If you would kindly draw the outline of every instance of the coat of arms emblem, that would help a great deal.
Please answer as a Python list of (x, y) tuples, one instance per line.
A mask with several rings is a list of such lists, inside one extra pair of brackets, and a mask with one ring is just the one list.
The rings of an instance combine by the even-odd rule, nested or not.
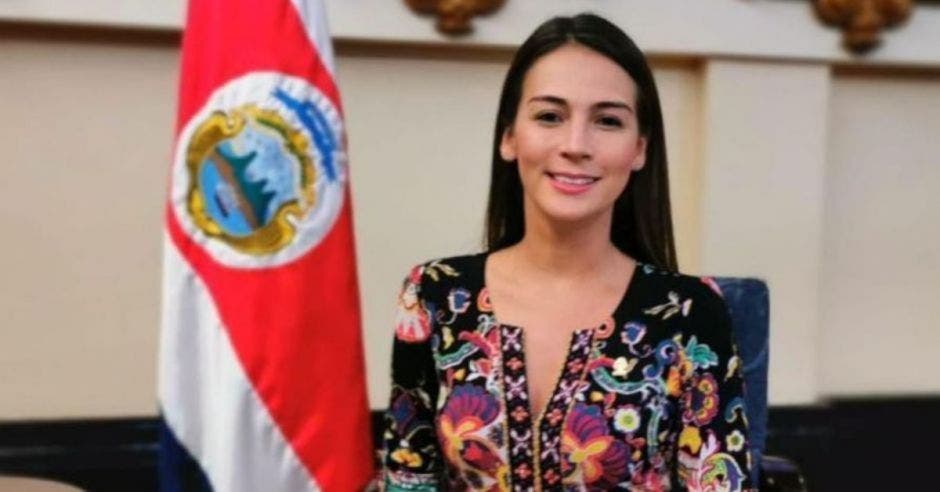
[(173, 204), (187, 232), (203, 244), (216, 259), (231, 266), (259, 267), (282, 263), (295, 258), (320, 241), (332, 225), (342, 205), (345, 177), (345, 155), (339, 114), (327, 98), (305, 81), (275, 73), (253, 73), (228, 83), (216, 92), (181, 134), (174, 166)]

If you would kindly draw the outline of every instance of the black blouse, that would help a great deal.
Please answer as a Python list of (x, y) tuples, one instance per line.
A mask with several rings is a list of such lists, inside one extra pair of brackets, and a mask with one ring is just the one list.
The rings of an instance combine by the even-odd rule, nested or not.
[(677, 489), (737, 491), (749, 489), (749, 456), (740, 359), (735, 353), (728, 311), (712, 279), (681, 275), (639, 263), (624, 297), (605, 324), (572, 332), (567, 358), (543, 414), (533, 416), (526, 373), (525, 328), (501, 324), (493, 314), (483, 276), (487, 253), (431, 261), (415, 267), (405, 280), (398, 302), (392, 369), (392, 395), (384, 427), (386, 490), (623, 490), (652, 491)]

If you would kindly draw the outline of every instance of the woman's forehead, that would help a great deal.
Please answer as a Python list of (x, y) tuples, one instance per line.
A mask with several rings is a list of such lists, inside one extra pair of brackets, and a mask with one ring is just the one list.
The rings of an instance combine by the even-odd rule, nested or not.
[(618, 64), (604, 55), (580, 44), (569, 43), (540, 57), (528, 70), (523, 81), (523, 103), (533, 97), (548, 96), (562, 99), (572, 104), (579, 103), (591, 104), (601, 101), (621, 100), (631, 103), (635, 100), (636, 85), (629, 74)]

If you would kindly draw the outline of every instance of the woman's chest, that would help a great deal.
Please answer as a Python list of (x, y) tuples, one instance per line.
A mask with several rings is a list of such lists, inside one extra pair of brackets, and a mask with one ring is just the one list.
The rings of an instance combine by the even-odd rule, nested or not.
[[(530, 344), (526, 333), (521, 328), (497, 324), (491, 315), (481, 314), (473, 326), (460, 325), (446, 326), (434, 342), (439, 380), (442, 389), (438, 403), (438, 430), (445, 456), (453, 469), (482, 483), (499, 483), (501, 476), (512, 477), (512, 483), (552, 485), (575, 484), (612, 487), (634, 477), (668, 473), (658, 465), (667, 461), (661, 454), (669, 451), (667, 443), (674, 439), (676, 398), (683, 382), (680, 340), (670, 337), (665, 327), (610, 321), (600, 328), (576, 331), (567, 342), (556, 341), (563, 349), (556, 356), (558, 362), (546, 380), (539, 365), (532, 364), (532, 352), (542, 343)], [(537, 380), (545, 392), (540, 405), (534, 403), (533, 385)], [(531, 376), (538, 371), (540, 380)]]

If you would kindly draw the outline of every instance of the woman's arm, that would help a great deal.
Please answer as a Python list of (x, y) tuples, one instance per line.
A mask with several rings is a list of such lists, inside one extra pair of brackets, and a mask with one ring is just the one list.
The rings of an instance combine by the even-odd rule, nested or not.
[(383, 477), (386, 491), (437, 491), (442, 466), (435, 426), (435, 408), (439, 389), (430, 341), (432, 317), (421, 292), (423, 266), (416, 266), (405, 280), (398, 298), (395, 336), (392, 355), (392, 388), (390, 402), (385, 418), (383, 438), (386, 452), (383, 465)]
[(692, 327), (685, 342), (685, 356), (693, 369), (686, 381), (679, 405), (681, 428), (678, 439), (677, 472), (679, 479), (690, 491), (709, 490), (721, 490), (738, 491), (756, 489), (750, 480), (751, 459), (749, 450), (747, 421), (744, 407), (742, 365), (734, 343), (730, 316), (723, 300), (718, 294), (706, 288), (702, 299), (696, 299), (698, 305), (693, 307), (694, 315), (690, 321)]

